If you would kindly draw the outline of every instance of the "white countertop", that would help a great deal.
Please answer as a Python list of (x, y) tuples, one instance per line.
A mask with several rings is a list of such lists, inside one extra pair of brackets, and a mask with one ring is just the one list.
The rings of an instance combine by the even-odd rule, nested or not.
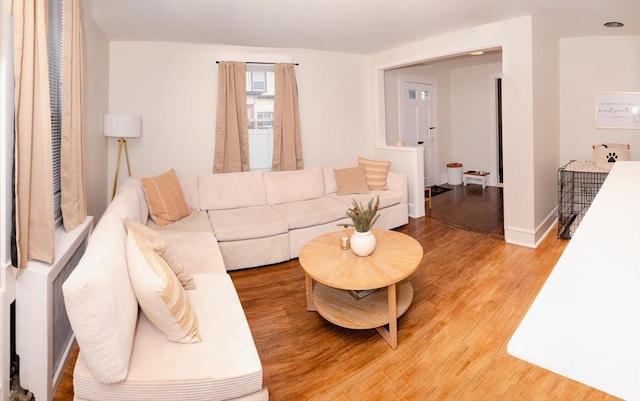
[(616, 162), (570, 242), (508, 344), (508, 353), (539, 366), (610, 394), (628, 400), (640, 400), (640, 162)]

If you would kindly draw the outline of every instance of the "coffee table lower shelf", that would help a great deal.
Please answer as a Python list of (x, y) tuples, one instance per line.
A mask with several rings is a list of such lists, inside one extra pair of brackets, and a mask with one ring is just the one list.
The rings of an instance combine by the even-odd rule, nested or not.
[[(350, 295), (348, 291), (334, 288), (315, 282), (313, 287), (313, 304), (316, 310), (323, 318), (336, 325), (352, 329), (376, 329), (395, 350), (397, 346), (397, 319), (407, 311), (413, 299), (413, 288), (410, 280), (405, 280), (393, 285), (396, 293), (396, 314), (390, 313), (389, 306), (394, 303), (389, 300), (388, 287), (379, 289), (375, 292), (359, 300)], [(390, 331), (383, 327), (389, 323)], [(395, 317), (394, 321), (390, 323), (390, 316)]]

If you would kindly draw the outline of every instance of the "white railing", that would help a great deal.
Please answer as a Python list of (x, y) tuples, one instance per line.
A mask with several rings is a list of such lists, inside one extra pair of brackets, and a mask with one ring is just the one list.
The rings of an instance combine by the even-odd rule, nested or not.
[(261, 128), (259, 129), (249, 129), (249, 143), (250, 165), (250, 170), (262, 170), (269, 171), (271, 170), (273, 150), (273, 128)]

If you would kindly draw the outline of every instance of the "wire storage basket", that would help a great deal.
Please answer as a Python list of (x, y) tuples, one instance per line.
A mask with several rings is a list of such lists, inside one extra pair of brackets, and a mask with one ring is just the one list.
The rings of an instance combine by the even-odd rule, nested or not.
[(572, 161), (558, 170), (558, 238), (567, 239), (571, 238), (606, 178), (609, 172), (592, 162)]

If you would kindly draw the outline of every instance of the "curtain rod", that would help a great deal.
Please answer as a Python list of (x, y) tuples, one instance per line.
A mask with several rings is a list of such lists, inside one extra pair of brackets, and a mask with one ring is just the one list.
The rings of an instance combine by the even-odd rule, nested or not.
[[(273, 62), (244, 62), (247, 64), (269, 64), (273, 65), (277, 63)], [(300, 64), (298, 63), (292, 63), (293, 65), (297, 66)], [(219, 64), (220, 62), (221, 61), (216, 61), (216, 64)]]

